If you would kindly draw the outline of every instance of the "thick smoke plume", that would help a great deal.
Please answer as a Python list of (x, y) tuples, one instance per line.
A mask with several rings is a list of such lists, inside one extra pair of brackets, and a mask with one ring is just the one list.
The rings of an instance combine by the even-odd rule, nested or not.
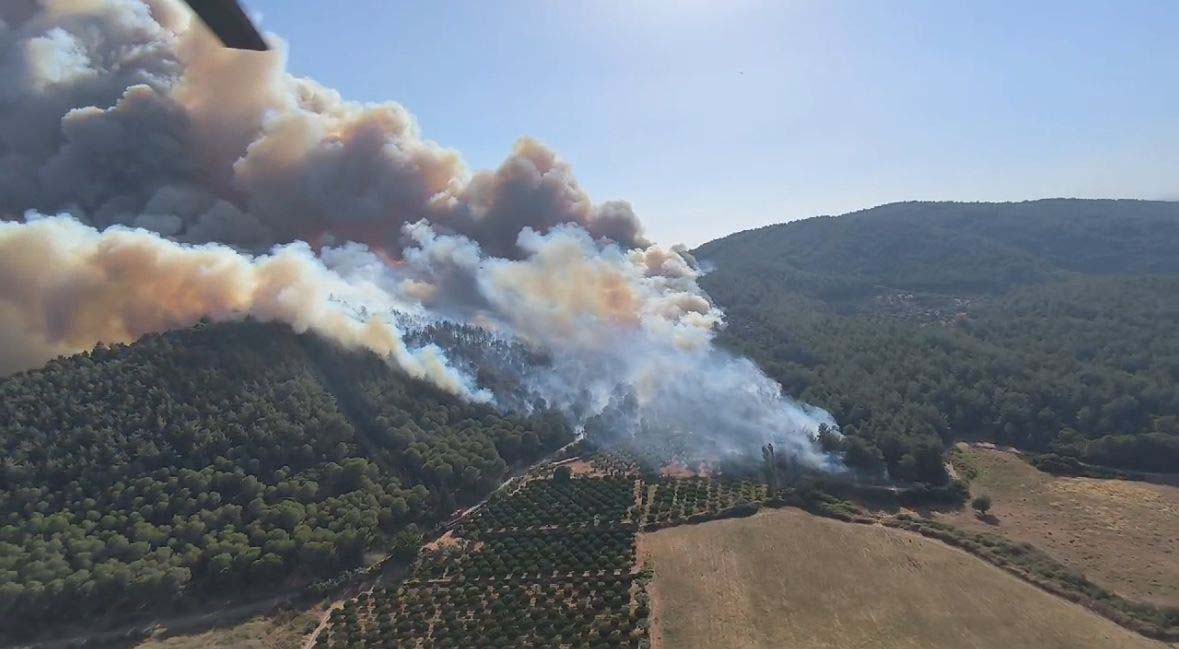
[(620, 430), (696, 434), (719, 453), (746, 451), (772, 439), (812, 466), (829, 464), (808, 438), (827, 413), (792, 402), (754, 364), (716, 349), (712, 339), (724, 317), (697, 285), (698, 271), (686, 252), (650, 245), (628, 203), (592, 203), (563, 161), (535, 140), (521, 140), (497, 170), (470, 172), (458, 153), (423, 138), (412, 116), (400, 105), (345, 102), (335, 91), (285, 73), (285, 45), (266, 53), (227, 51), (173, 0), (21, 0), (0, 6), (0, 220), (0, 372), (34, 366), (52, 356), (197, 322), (247, 317), (278, 321), (386, 356), (407, 372), (472, 400), (495, 400), (433, 345), (407, 346), (395, 322), (401, 316), (474, 324), (543, 351), (553, 362), (525, 379), (530, 394), (564, 410), (578, 423), (595, 422)]
[[(408, 373), (474, 400), (489, 400), (489, 394), (472, 388), (469, 380), (449, 367), (437, 346), (407, 349), (394, 325), (375, 316), (362, 321), (352, 314), (356, 305), (385, 312), (397, 307), (388, 294), (359, 274), (342, 275), (326, 268), (305, 243), (277, 246), (271, 254), (253, 258), (220, 244), (189, 245), (176, 243), (141, 229), (133, 230), (115, 226), (100, 232), (69, 217), (36, 218), (24, 223), (0, 223), (0, 278), (7, 280), (0, 288), (0, 322), (17, 324), (3, 332), (12, 344), (5, 347), (23, 354), (64, 352), (92, 346), (97, 341), (131, 341), (145, 333), (189, 326), (205, 318), (220, 322), (251, 316), (259, 320), (285, 322), (298, 332), (311, 330), (351, 348), (363, 347), (393, 360)], [(352, 265), (380, 263), (362, 251), (334, 251), (359, 258)]]
[(30, 208), (46, 213), (68, 211), (100, 229), (115, 224), (143, 226), (185, 242), (217, 241), (252, 246), (293, 241), (352, 240), (383, 249), (396, 247), (402, 225), (423, 219), (476, 240), (491, 254), (514, 257), (516, 233), (526, 226), (545, 231), (561, 223), (576, 223), (594, 235), (630, 246), (644, 244), (637, 218), (626, 203), (593, 204), (564, 164), (540, 144), (524, 139), (496, 171), (469, 174), (458, 153), (423, 139), (411, 114), (395, 103), (365, 105), (344, 101), (335, 91), (285, 73), (285, 47), (266, 53), (225, 50), (183, 7), (169, 1), (111, 0), (44, 0), (33, 6), (21, 1), (0, 8), (0, 72), (4, 81), (0, 96), (0, 211), (14, 218)]

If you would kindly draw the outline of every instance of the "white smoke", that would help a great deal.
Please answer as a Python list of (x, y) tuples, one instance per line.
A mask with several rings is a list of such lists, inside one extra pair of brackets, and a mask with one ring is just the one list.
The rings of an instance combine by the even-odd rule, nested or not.
[(733, 357), (712, 344), (724, 317), (698, 286), (698, 272), (686, 252), (650, 245), (626, 202), (593, 203), (577, 184), (569, 166), (541, 144), (525, 138), (495, 171), (468, 172), (459, 154), (423, 138), (413, 117), (400, 105), (348, 103), (334, 91), (285, 73), (285, 45), (267, 53), (226, 51), (173, 0), (45, 0), (0, 5), (0, 215), (0, 285), (0, 372), (34, 366), (53, 356), (193, 323), (247, 317), (280, 322), (383, 355), (407, 372), (472, 400), (493, 399), (435, 346), (408, 347), (394, 321), (396, 313), (475, 324), (544, 352), (552, 363), (526, 379), (531, 393), (582, 422), (596, 418), (627, 432), (654, 430), (706, 437), (716, 453), (745, 452), (770, 439), (812, 466), (829, 464), (809, 438), (820, 423), (833, 423), (825, 412), (792, 401), (749, 361)]
[(833, 461), (818, 451), (810, 438), (820, 424), (836, 424), (826, 411), (796, 402), (782, 394), (780, 386), (749, 361), (717, 348), (712, 340), (724, 317), (698, 286), (699, 272), (682, 253), (657, 247), (626, 249), (616, 243), (596, 241), (578, 226), (562, 226), (543, 234), (525, 228), (516, 241), (523, 256), (516, 261), (484, 255), (475, 242), (457, 235), (438, 235), (424, 222), (405, 227), (411, 244), (397, 273), (407, 277), (428, 310), (447, 312), (459, 311), (449, 300), (464, 293), (431, 284), (432, 278), (443, 278), (449, 287), (464, 283), (477, 287), (477, 320), (483, 326), (505, 331), (548, 353), (552, 361), (545, 371), (525, 377), (533, 392), (583, 422), (597, 416), (622, 432), (650, 431), (662, 436), (692, 433), (691, 449), (713, 455), (749, 453), (768, 440), (810, 466), (832, 467)]

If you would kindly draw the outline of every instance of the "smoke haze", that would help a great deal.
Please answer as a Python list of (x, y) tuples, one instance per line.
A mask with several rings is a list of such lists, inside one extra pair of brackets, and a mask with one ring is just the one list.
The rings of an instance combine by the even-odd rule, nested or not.
[(626, 433), (649, 429), (701, 434), (718, 453), (746, 452), (770, 439), (812, 466), (831, 465), (809, 440), (818, 423), (833, 423), (824, 411), (793, 402), (748, 360), (733, 357), (712, 344), (724, 317), (697, 285), (699, 271), (685, 252), (651, 245), (627, 202), (594, 203), (578, 185), (569, 166), (539, 142), (523, 138), (496, 170), (470, 172), (458, 153), (423, 138), (413, 117), (400, 105), (348, 103), (332, 90), (285, 72), (285, 44), (265, 53), (226, 50), (172, 0), (50, 0), (7, 3), (0, 12), (0, 220), (0, 373), (35, 366), (53, 356), (193, 323), (253, 317), (286, 324), (386, 356), (408, 373), (471, 400), (495, 401), (435, 345), (407, 346), (396, 322), (397, 314), (474, 324), (547, 353), (553, 363), (526, 378), (529, 390), (580, 423), (596, 418)]

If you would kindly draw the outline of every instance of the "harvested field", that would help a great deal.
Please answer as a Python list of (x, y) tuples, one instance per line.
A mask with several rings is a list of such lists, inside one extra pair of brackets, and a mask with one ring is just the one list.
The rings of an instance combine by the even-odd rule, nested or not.
[(1166, 606), (1179, 606), (1179, 487), (1129, 481), (1060, 477), (1039, 471), (1014, 454), (1000, 450), (960, 445), (955, 451), (959, 473), (971, 473), (971, 495), (987, 494), (993, 499), (992, 515), (981, 521), (971, 510), (935, 515), (935, 519), (962, 528), (997, 533), (1011, 539), (1032, 544), (1106, 588), (1126, 598)]
[(916, 535), (885, 527), (845, 524), (786, 508), (743, 518), (672, 528), (639, 536), (640, 561), (655, 572), (648, 589), (652, 604), (652, 639), (656, 648), (790, 647), (799, 649), (956, 647), (1013, 649), (1030, 648), (1163, 648), (1164, 644), (1139, 636), (1081, 607), (1051, 595), (965, 553)]

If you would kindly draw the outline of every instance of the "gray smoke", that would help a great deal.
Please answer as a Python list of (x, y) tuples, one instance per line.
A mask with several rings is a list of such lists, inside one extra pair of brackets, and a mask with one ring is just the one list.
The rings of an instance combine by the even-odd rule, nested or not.
[(48, 0), (6, 3), (0, 11), (0, 200), (0, 235), (0, 372), (32, 366), (53, 356), (205, 319), (228, 320), (247, 316), (278, 321), (382, 354), (408, 372), (472, 400), (494, 398), (433, 345), (406, 345), (398, 321), (469, 323), (538, 351), (553, 362), (525, 380), (531, 395), (565, 410), (577, 422), (606, 419), (620, 430), (697, 435), (716, 453), (747, 451), (770, 439), (813, 466), (831, 465), (809, 439), (819, 423), (833, 423), (825, 412), (792, 401), (754, 365), (713, 346), (724, 317), (697, 285), (698, 271), (687, 252), (650, 245), (628, 203), (594, 203), (578, 185), (569, 166), (538, 142), (523, 138), (497, 170), (470, 172), (458, 153), (423, 138), (414, 117), (398, 104), (357, 104), (310, 80), (285, 72), (285, 44), (272, 37), (272, 53), (227, 51), (173, 0)]
[(576, 183), (569, 166), (536, 141), (522, 140), (496, 171), (469, 173), (458, 153), (422, 138), (414, 118), (395, 103), (365, 105), (343, 100), (335, 91), (285, 73), (285, 46), (264, 54), (223, 49), (182, 7), (167, 1), (107, 0), (90, 2), (50, 0), (32, 10), (24, 3), (3, 9), (0, 42), (4, 83), (0, 105), (0, 213), (12, 218), (32, 209), (45, 213), (68, 212), (99, 229), (114, 224), (141, 226), (187, 242), (221, 241), (251, 248), (293, 241), (357, 241), (395, 252), (402, 225), (423, 219), (476, 240), (492, 255), (515, 256), (515, 235), (526, 226), (543, 232), (563, 223), (576, 223), (594, 235), (630, 246), (645, 244), (639, 222), (626, 202), (595, 205)]

